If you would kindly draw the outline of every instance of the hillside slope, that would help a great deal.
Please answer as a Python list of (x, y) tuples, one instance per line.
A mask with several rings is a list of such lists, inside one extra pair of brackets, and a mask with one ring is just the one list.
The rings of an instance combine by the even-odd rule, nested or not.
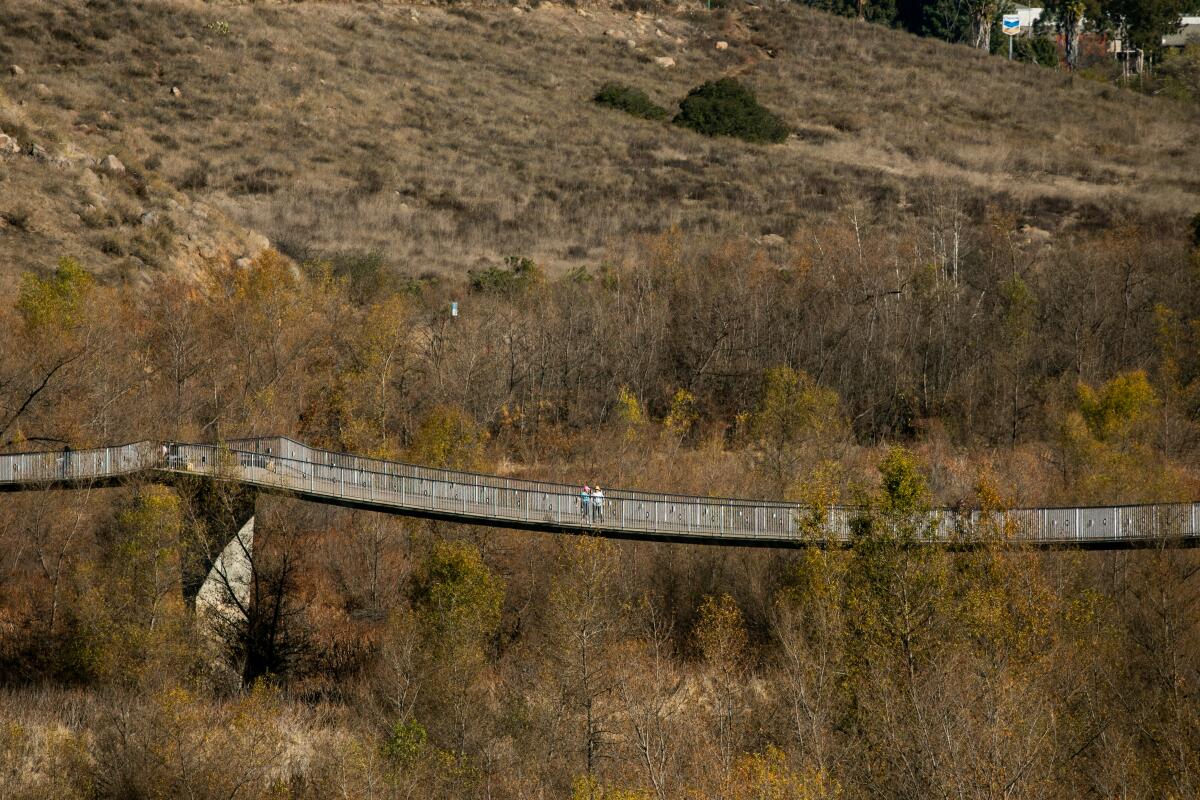
[[(883, 222), (961, 213), (980, 219), (989, 203), (1014, 213), (1019, 223), (1058, 233), (1133, 216), (1176, 222), (1200, 207), (1200, 150), (1190, 143), (1200, 123), (1197, 110), (944, 44), (787, 5), (645, 15), (543, 3), (536, 8), (449, 8), (371, 4), (224, 5), (170, 0), (136, 2), (11, 0), (0, 24), (0, 59), (23, 69), (0, 79), (5, 94), (36, 122), (24, 133), (55, 156), (65, 142), (81, 139), (97, 158), (112, 151), (166, 197), (175, 190), (218, 209), (298, 257), (378, 250), (404, 272), (459, 271), (512, 254), (528, 255), (554, 268), (615, 258), (633, 235), (678, 226), (687, 231), (791, 237), (805, 224), (848, 213)], [(610, 79), (631, 83), (671, 108), (693, 85), (728, 73), (744, 81), (797, 132), (784, 146), (751, 146), (631, 118), (589, 102), (597, 86)], [(129, 271), (142, 229), (122, 221), (117, 230), (31, 239), (12, 224), (0, 229), (0, 263), (50, 263), (65, 250), (103, 250), (83, 257)], [(8, 161), (0, 215), (33, 198), (62, 198), (62, 179), (13, 167)], [(65, 232), (81, 210), (55, 212)], [(252, 245), (214, 248), (235, 258)], [(657, 56), (670, 56), (675, 67), (658, 66)]]

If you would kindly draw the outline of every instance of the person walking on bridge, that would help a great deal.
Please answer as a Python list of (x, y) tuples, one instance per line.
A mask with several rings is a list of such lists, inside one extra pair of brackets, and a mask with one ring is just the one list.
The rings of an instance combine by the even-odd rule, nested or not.
[(580, 492), (580, 502), (581, 516), (586, 522), (589, 518), (590, 512), (591, 488), (586, 484)]
[(603, 522), (603, 512), (604, 496), (601, 487), (597, 486), (593, 492), (591, 497), (593, 510), (593, 519), (598, 521)]

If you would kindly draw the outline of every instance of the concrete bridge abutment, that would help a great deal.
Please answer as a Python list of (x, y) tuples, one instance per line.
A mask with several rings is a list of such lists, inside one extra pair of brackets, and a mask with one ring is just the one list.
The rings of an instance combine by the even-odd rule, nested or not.
[(259, 491), (236, 484), (202, 478), (185, 478), (173, 482), (182, 502), (185, 517), (181, 553), (181, 585), (184, 601), (193, 611), (212, 607), (216, 604), (245, 606), (249, 603), (253, 574), (253, 549), (254, 519)]

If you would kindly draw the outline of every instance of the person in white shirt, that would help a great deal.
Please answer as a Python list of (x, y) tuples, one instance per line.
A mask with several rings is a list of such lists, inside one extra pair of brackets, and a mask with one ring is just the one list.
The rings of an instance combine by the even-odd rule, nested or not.
[(603, 522), (603, 515), (604, 495), (601, 487), (597, 486), (592, 494), (592, 502), (593, 518)]

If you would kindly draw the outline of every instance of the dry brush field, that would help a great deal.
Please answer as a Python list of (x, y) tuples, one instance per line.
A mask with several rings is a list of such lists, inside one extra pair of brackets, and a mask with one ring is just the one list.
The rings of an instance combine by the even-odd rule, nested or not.
[[(772, 551), (594, 540), (415, 521), (264, 496), (257, 501), (251, 596), (238, 611), (194, 614), (184, 595), (223, 525), (249, 498), (189, 483), (0, 495), (0, 799), (569, 798), (576, 800), (824, 800), (868, 798), (1186, 798), (1200, 795), (1200, 640), (1197, 550), (1033, 553), (1007, 550), (1003, 525), (984, 525), (975, 551), (914, 547), (930, 504), (973, 508), (1194, 500), (1200, 485), (1200, 236), (1187, 225), (1200, 206), (1198, 110), (786, 5), (618, 11), (607, 7), (5, 0), (0, 26), (0, 434), (2, 450), (78, 448), (151, 437), (185, 442), (284, 432), (321, 446), (440, 466), (578, 483), (857, 505), (855, 540), (846, 551)], [(712, 138), (600, 107), (589, 99), (603, 81), (628, 82), (669, 108), (697, 83), (730, 74), (752, 87), (794, 132), (775, 147)]]
[[(127, 212), (96, 216), (93, 180), (79, 167), (6, 170), (3, 213), (33, 211), (33, 225), (0, 228), (0, 246), (8, 257), (48, 267), (65, 250), (127, 275), (170, 264), (169, 253), (190, 243), (189, 215), (169, 203), (202, 200), (299, 258), (376, 250), (405, 274), (456, 273), (515, 253), (554, 269), (609, 262), (626, 253), (631, 237), (670, 229), (733, 237), (801, 236), (811, 223), (852, 216), (888, 225), (960, 213), (978, 221), (989, 203), (1014, 213), (1018, 225), (1058, 234), (1132, 218), (1180, 220), (1200, 205), (1200, 152), (1191, 144), (1200, 116), (1194, 108), (1141, 96), (930, 40), (784, 5), (738, 5), (709, 14), (687, 6), (644, 13), (543, 3), (534, 8), (338, 3), (65, 2), (12, 1), (0, 23), (0, 59), (23, 66), (24, 75), (0, 77), (0, 86), (26, 138), (54, 152), (75, 146), (97, 159), (114, 151), (136, 175), (141, 195)], [(629, 118), (588, 101), (600, 84), (615, 79), (641, 88), (670, 109), (694, 85), (724, 75), (737, 75), (796, 132), (786, 144), (774, 147), (705, 138), (673, 126)], [(156, 241), (137, 225), (142, 213), (156, 210), (165, 219)], [(254, 255), (254, 247), (206, 247), (206, 255)], [(676, 65), (664, 70), (653, 59), (669, 55)]]

